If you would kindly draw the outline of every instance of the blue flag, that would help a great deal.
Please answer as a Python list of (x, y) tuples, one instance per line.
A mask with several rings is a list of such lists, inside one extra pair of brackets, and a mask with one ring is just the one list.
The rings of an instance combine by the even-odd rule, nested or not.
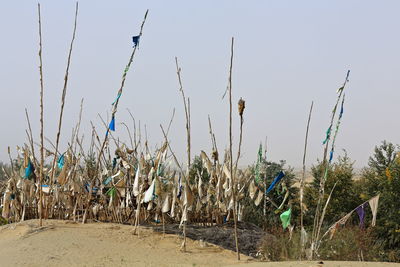
[(64, 154), (63, 154), (58, 158), (57, 165), (58, 163), (58, 168), (61, 169), (62, 169), (65, 163)]
[(340, 120), (342, 118), (344, 110), (343, 103), (344, 105), (344, 101), (343, 100), (341, 107), (339, 118)]
[(334, 150), (333, 146), (330, 153), (329, 163), (331, 163), (331, 162), (333, 158)]
[(29, 159), (28, 165), (25, 170), (25, 179), (29, 179), (33, 173), (34, 171), (34, 167), (30, 160)]
[(109, 129), (112, 131), (115, 131), (115, 117), (112, 117), (112, 119), (109, 125)]
[(266, 192), (268, 194), (274, 187), (285, 175), (283, 171), (280, 171), (279, 173), (271, 184), (268, 188)]
[(137, 46), (138, 48), (140, 37), (140, 35), (136, 36), (133, 36), (132, 39), (134, 47)]

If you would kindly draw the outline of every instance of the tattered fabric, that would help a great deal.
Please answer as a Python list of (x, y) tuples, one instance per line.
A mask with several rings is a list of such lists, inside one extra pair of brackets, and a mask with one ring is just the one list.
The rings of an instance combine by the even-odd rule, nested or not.
[(139, 45), (140, 35), (136, 36), (134, 36), (132, 37), (132, 41), (134, 46), (138, 46)]
[(62, 169), (64, 167), (65, 161), (64, 154), (62, 154), (58, 159), (57, 164), (59, 169)]
[(266, 191), (267, 194), (272, 190), (277, 183), (279, 183), (279, 182), (285, 175), (283, 171), (280, 171), (279, 173), (271, 184)]
[(112, 119), (109, 125), (109, 129), (112, 131), (115, 131), (115, 117), (112, 117)]
[(28, 165), (25, 170), (25, 177), (23, 178), (28, 179), (29, 179), (33, 173), (34, 171), (34, 167), (31, 161), (29, 159), (28, 164)]
[(363, 204), (357, 207), (356, 210), (357, 213), (359, 217), (360, 221), (359, 226), (361, 227), (359, 228), (364, 228), (364, 222), (365, 214), (365, 210), (364, 208), (366, 203), (363, 203)]
[(379, 199), (380, 195), (377, 195), (377, 196), (369, 200), (369, 204), (371, 209), (373, 218), (372, 219), (371, 226), (375, 226), (376, 224), (376, 219), (378, 207)]
[(291, 210), (290, 207), (287, 211), (283, 212), (280, 216), (280, 218), (282, 222), (283, 229), (286, 229), (290, 224), (291, 214)]

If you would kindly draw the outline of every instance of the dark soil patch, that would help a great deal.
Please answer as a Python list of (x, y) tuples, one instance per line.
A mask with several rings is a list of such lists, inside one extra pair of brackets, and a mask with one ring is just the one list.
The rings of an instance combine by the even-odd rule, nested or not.
[[(191, 224), (186, 225), (186, 236), (191, 239), (196, 240), (202, 240), (212, 244), (214, 244), (229, 250), (236, 251), (236, 246), (235, 244), (233, 223), (227, 223), (227, 224), (212, 226), (203, 226)], [(239, 249), (241, 253), (250, 256), (255, 257), (259, 248), (259, 244), (265, 233), (262, 229), (251, 223), (238, 222), (238, 229)], [(169, 234), (182, 235), (182, 229), (179, 229), (179, 224), (167, 224), (165, 227), (165, 233)], [(158, 232), (163, 232), (163, 228), (162, 225), (144, 225)]]

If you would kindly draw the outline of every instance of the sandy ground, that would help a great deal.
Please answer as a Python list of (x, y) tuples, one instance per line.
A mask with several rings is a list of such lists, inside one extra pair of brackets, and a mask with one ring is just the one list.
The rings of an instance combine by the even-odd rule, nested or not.
[(179, 248), (182, 240), (179, 236), (159, 233), (149, 229), (141, 229), (139, 236), (133, 234), (133, 227), (126, 225), (95, 223), (82, 225), (67, 221), (57, 221), (53, 220), (45, 221), (44, 226), (40, 228), (37, 220), (33, 220), (16, 224), (12, 224), (0, 227), (0, 266), (4, 267), (11, 266), (231, 266), (264, 267), (276, 266), (289, 267), (315, 267), (319, 266), (330, 267), (359, 267), (364, 266), (369, 267), (400, 266), (400, 264), (351, 262), (324, 262), (323, 266), (314, 262), (286, 262), (272, 263), (256, 262), (243, 254), (241, 262), (237, 262), (235, 253), (210, 244), (188, 239), (186, 253), (180, 252)]

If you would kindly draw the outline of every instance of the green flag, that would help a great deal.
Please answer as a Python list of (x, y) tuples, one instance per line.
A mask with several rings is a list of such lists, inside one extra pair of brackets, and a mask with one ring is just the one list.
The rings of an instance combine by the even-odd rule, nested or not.
[(111, 196), (115, 197), (116, 193), (116, 188), (115, 187), (111, 187), (106, 193), (107, 195), (111, 197)]
[(255, 171), (255, 181), (257, 184), (261, 182), (260, 171), (262, 159), (262, 145), (260, 144), (258, 153), (257, 158), (256, 168)]
[(281, 218), (283, 228), (285, 229), (290, 225), (291, 213), (291, 209), (289, 208), (288, 210), (284, 212), (280, 215), (280, 220)]

